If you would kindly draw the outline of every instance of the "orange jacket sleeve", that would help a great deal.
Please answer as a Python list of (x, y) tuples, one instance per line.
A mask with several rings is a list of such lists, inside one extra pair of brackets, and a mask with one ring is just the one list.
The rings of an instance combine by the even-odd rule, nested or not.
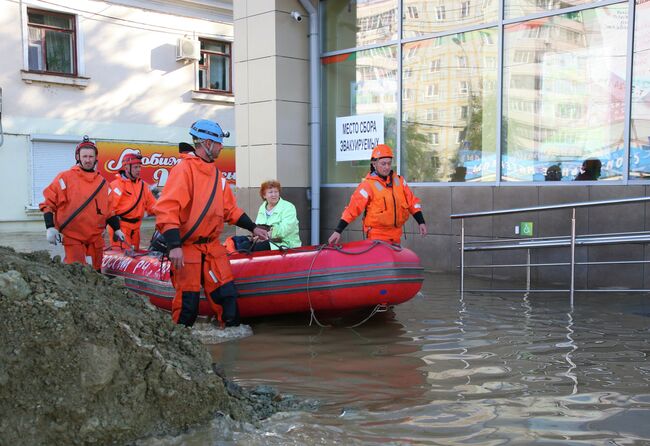
[(403, 177), (400, 177), (403, 183), (403, 187), (406, 200), (409, 207), (409, 211), (412, 215), (418, 212), (422, 211), (421, 204), (421, 200), (413, 194), (412, 190), (409, 187), (407, 183)]
[(111, 211), (115, 213), (119, 203), (121, 196), (121, 192), (122, 194), (120, 182), (117, 178), (110, 183), (110, 187), (109, 200)]
[(44, 201), (38, 205), (40, 209), (43, 213), (51, 212), (56, 213), (58, 208), (68, 201), (65, 191), (66, 188), (64, 176), (60, 173), (55, 178), (43, 191)]
[(155, 215), (155, 208), (156, 200), (148, 184), (144, 182), (144, 187), (143, 196), (144, 206), (145, 210), (148, 215)]
[(181, 162), (170, 171), (168, 178), (160, 198), (154, 206), (154, 212), (156, 216), (156, 226), (160, 228), (161, 234), (171, 229), (179, 229), (181, 225), (181, 212), (188, 212), (190, 200), (191, 200), (190, 192), (192, 189), (192, 177), (190, 169), (186, 164)]
[(228, 222), (229, 224), (234, 225), (244, 213), (242, 209), (237, 206), (236, 199), (230, 183), (226, 182), (224, 178), (222, 178), (223, 192), (224, 220)]
[(341, 219), (349, 223), (353, 221), (364, 212), (369, 202), (372, 198), (372, 189), (366, 181), (362, 181), (351, 196), (351, 197), (347, 207), (344, 210), (342, 214)]

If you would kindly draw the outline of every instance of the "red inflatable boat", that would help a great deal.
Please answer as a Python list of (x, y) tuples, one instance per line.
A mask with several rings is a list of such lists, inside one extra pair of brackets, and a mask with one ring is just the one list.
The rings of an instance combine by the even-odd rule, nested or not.
[[(267, 251), (248, 254), (231, 254), (230, 259), (239, 295), (238, 302), (240, 313), (243, 318), (278, 314), (317, 311), (337, 312), (384, 305), (390, 306), (400, 304), (414, 297), (421, 288), (423, 280), (423, 269), (416, 254), (410, 250), (383, 242), (366, 240), (337, 246), (311, 246), (283, 251)], [(171, 311), (171, 303), (175, 293), (169, 278), (170, 262), (162, 260), (160, 253), (150, 252), (135, 253), (116, 249), (110, 249), (104, 253), (102, 272), (109, 275), (124, 277), (126, 286), (136, 292), (148, 296), (153, 305)], [(202, 294), (200, 305), (200, 315), (212, 315), (211, 308)]]

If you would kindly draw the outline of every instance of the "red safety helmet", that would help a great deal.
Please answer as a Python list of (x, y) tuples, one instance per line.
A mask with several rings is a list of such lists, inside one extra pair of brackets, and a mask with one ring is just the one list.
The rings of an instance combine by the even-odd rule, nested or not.
[(393, 152), (390, 146), (389, 146), (385, 144), (379, 144), (373, 149), (371, 157), (371, 160), (377, 160), (377, 159), (389, 157), (390, 158), (394, 158)]
[(98, 154), (98, 149), (96, 145), (91, 141), (87, 135), (83, 136), (83, 141), (78, 144), (75, 149), (75, 159), (78, 163), (80, 160), (80, 150), (86, 148), (93, 149), (95, 153), (95, 156), (99, 155)]
[(138, 153), (128, 153), (122, 158), (122, 163), (124, 166), (129, 165), (141, 165), (142, 163), (142, 157), (143, 156)]

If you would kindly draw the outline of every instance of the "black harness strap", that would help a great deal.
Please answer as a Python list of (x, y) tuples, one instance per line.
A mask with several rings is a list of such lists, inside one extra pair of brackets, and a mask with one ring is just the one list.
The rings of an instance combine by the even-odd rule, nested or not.
[(221, 176), (218, 169), (216, 169), (216, 176), (214, 184), (212, 189), (211, 194), (207, 202), (205, 207), (200, 215), (197, 220), (187, 233), (181, 237), (181, 244), (187, 240), (195, 231), (201, 223), (212, 204), (220, 177)]
[(124, 212), (117, 215), (121, 218), (128, 214), (136, 208), (140, 201), (143, 195), (144, 187), (144, 183), (142, 180), (141, 185), (141, 189), (138, 197), (136, 201), (133, 205), (133, 206)]
[(67, 225), (89, 204), (100, 191), (103, 187), (106, 182), (106, 180), (102, 178), (102, 180), (99, 186), (85, 202), (74, 212), (70, 215), (64, 223), (59, 226), (59, 232), (62, 232)]

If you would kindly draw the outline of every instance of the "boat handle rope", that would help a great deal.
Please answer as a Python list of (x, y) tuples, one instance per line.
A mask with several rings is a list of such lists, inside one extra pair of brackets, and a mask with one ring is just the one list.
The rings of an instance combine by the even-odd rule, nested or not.
[[(328, 328), (332, 325), (323, 325), (317, 318), (311, 301), (310, 290), (310, 281), (312, 269), (316, 259), (320, 253), (325, 249), (331, 249), (349, 255), (357, 255), (366, 253), (376, 246), (381, 245), (385, 246), (398, 252), (404, 250), (401, 246), (379, 240), (374, 240), (372, 244), (366, 249), (358, 252), (344, 250), (341, 245), (336, 245), (332, 246), (327, 244), (323, 244), (318, 246), (316, 255), (313, 258), (308, 271), (306, 288), (309, 306), (310, 308), (310, 318), (309, 327), (314, 322), (322, 328)], [(365, 323), (377, 313), (385, 312), (388, 311), (388, 305), (385, 303), (381, 303), (376, 305), (371, 311), (370, 314), (359, 322), (344, 328), (355, 328)]]

